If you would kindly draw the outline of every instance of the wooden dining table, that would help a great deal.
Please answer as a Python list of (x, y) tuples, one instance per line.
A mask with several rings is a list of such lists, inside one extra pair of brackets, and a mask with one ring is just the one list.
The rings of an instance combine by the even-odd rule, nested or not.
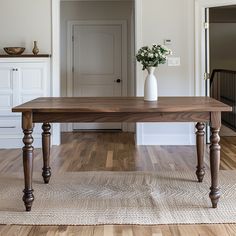
[(24, 181), (25, 186), (24, 189), (23, 200), (25, 205), (26, 211), (31, 211), (32, 204), (34, 200), (32, 181), (34, 149), (33, 146), (33, 133), (34, 123), (42, 123), (42, 142), (43, 164), (43, 170), (42, 175), (45, 183), (48, 184), (51, 176), (50, 159), (50, 149), (51, 123), (96, 122), (96, 123), (113, 122), (196, 122), (197, 167), (196, 174), (198, 182), (202, 182), (205, 174), (204, 159), (204, 151), (205, 141), (204, 137), (206, 124), (210, 125), (211, 132), (210, 143), (210, 161), (211, 183), (209, 196), (211, 200), (213, 208), (216, 208), (220, 197), (219, 178), (220, 152), (220, 147), (219, 143), (220, 139), (219, 133), (221, 125), (221, 113), (233, 111), (231, 107), (209, 97), (160, 97), (158, 101), (152, 102), (147, 102), (142, 97), (51, 97), (41, 97), (13, 108), (13, 112), (22, 112), (23, 144), (24, 142), (23, 153)]

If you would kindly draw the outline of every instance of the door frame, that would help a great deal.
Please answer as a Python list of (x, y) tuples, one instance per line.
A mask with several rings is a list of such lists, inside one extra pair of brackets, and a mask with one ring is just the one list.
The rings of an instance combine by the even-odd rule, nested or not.
[[(53, 96), (59, 97), (61, 92), (60, 86), (61, 82), (60, 73), (60, 2), (69, 0), (51, 0), (52, 22), (52, 57), (51, 61), (52, 73), (52, 78)], [(134, 0), (134, 25), (135, 45), (134, 44), (135, 53), (143, 45), (142, 30), (143, 21), (142, 23), (142, 0)], [(134, 96), (142, 95), (139, 84), (143, 82), (143, 73), (141, 65), (137, 63), (134, 58), (135, 64), (134, 89)], [(142, 138), (142, 125), (138, 123), (136, 125), (136, 143)], [(60, 145), (60, 125), (54, 124), (58, 127), (56, 127), (55, 144)], [(128, 126), (128, 130), (132, 131), (133, 129)], [(73, 1), (85, 1), (83, 0), (70, 0)], [(86, 0), (89, 1), (94, 1), (92, 0)]]
[(204, 79), (204, 74), (207, 68), (206, 67), (206, 59), (205, 55), (206, 49), (205, 34), (205, 29), (204, 25), (205, 21), (205, 11), (207, 8), (224, 6), (235, 5), (236, 5), (236, 0), (195, 0), (195, 95), (198, 96), (205, 96), (206, 94), (206, 84)]
[[(60, 78), (60, 0), (51, 0), (51, 23), (52, 21), (51, 40), (52, 40), (51, 45), (52, 48), (51, 51), (51, 93), (53, 97), (59, 97), (61, 92), (60, 83), (61, 85)], [(60, 145), (61, 143), (61, 128), (60, 124), (53, 124), (52, 127), (52, 144), (55, 145)]]
[[(73, 43), (72, 39), (73, 35), (73, 27), (76, 25), (116, 25), (121, 26), (121, 37), (122, 50), (121, 55), (122, 61), (121, 66), (122, 88), (122, 96), (126, 96), (128, 95), (127, 90), (128, 86), (127, 82), (129, 81), (127, 80), (128, 74), (128, 42), (127, 21), (125, 20), (96, 20), (98, 21), (92, 20), (78, 20), (74, 21), (68, 21), (67, 26), (67, 70), (66, 74), (67, 78), (66, 77), (67, 91), (67, 97), (72, 97), (73, 95), (73, 54)], [(66, 128), (67, 132), (72, 132), (73, 130), (73, 124), (69, 123), (68, 123)], [(122, 127), (122, 131), (127, 131), (127, 124), (123, 123), (121, 126)]]
[(127, 37), (128, 39), (127, 32), (127, 21), (108, 20), (96, 21), (92, 20), (88, 20), (84, 21), (79, 20), (77, 21), (68, 21), (67, 28), (67, 96), (70, 97), (73, 95), (73, 69), (72, 71), (73, 65), (73, 45), (72, 41), (73, 31), (73, 27), (76, 25), (116, 25), (121, 26), (122, 40), (122, 50), (121, 54), (122, 60), (121, 68), (122, 84), (122, 96), (127, 96), (127, 88), (128, 86), (127, 81), (128, 73), (127, 75), (128, 65), (128, 52), (127, 48), (128, 46)]

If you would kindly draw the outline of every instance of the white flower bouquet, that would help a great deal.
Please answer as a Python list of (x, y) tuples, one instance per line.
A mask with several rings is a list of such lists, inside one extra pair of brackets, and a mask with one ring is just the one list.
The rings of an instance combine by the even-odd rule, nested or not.
[(150, 67), (158, 67), (159, 64), (165, 64), (167, 59), (168, 54), (169, 55), (172, 55), (172, 51), (168, 48), (163, 45), (155, 45), (155, 44), (150, 48), (147, 46), (140, 48), (136, 56), (137, 61), (140, 62), (143, 66), (143, 70), (144, 70)]

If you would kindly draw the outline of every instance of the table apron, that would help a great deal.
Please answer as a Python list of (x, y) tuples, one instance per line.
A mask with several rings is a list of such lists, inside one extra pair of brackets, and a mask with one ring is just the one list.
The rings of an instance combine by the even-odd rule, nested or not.
[(93, 122), (101, 123), (118, 122), (173, 122), (206, 122), (210, 121), (210, 112), (157, 112), (159, 113), (153, 112), (139, 112), (135, 113), (125, 112), (107, 112), (93, 113), (81, 112), (77, 113), (67, 112), (33, 112), (33, 123), (46, 123), (44, 122), (52, 123), (63, 123), (84, 122), (88, 123)]

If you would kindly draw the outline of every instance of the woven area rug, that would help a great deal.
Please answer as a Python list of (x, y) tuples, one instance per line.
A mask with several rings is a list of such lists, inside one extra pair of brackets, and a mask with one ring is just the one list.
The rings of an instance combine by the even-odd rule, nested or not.
[(236, 171), (220, 171), (220, 178), (222, 193), (218, 209), (210, 209), (211, 203), (208, 196), (210, 183), (208, 175), (202, 184), (196, 182), (195, 174), (190, 172), (147, 172), (83, 172), (59, 174), (53, 176), (49, 185), (44, 185), (40, 174), (38, 172), (34, 177), (35, 200), (31, 212), (24, 212), (24, 206), (22, 200), (22, 194), (23, 178), (19, 175), (0, 176), (0, 224), (20, 224), (43, 225), (88, 225), (111, 224), (139, 224), (146, 225), (169, 224), (221, 223), (236, 223)]

